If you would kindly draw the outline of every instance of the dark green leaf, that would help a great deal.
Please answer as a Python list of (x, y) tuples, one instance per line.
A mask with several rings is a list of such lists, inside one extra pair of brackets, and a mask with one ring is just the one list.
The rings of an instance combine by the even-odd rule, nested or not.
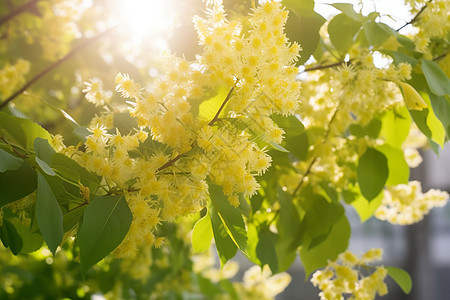
[(325, 240), (314, 248), (310, 249), (303, 247), (300, 250), (300, 256), (305, 269), (306, 277), (308, 277), (311, 272), (319, 268), (326, 266), (329, 260), (335, 260), (339, 254), (345, 251), (348, 247), (350, 235), (350, 226), (347, 219), (344, 215), (332, 228), (331, 232)]
[(102, 259), (117, 247), (121, 243), (128, 231), (132, 220), (132, 214), (128, 206), (124, 196), (101, 196), (93, 199), (85, 211), (82, 225), (78, 234), (78, 242), (80, 250), (81, 271), (84, 277), (88, 269)]
[(300, 65), (305, 63), (314, 52), (319, 44), (320, 40), (319, 30), (326, 20), (320, 15), (315, 12), (312, 7), (310, 10), (304, 10), (296, 9), (294, 4), (292, 9), (287, 3), (286, 5), (290, 11), (286, 26), (286, 35), (291, 41), (295, 41), (302, 46), (301, 56), (298, 62)]
[(328, 31), (330, 39), (332, 43), (339, 52), (344, 53), (353, 45), (356, 35), (360, 28), (362, 23), (355, 20), (342, 13), (332, 18), (328, 26)]
[(430, 95), (429, 93), (430, 100), (433, 110), (435, 113), (437, 117), (442, 123), (446, 132), (447, 137), (446, 139), (448, 140), (450, 136), (450, 97), (448, 96), (437, 96), (431, 93)]
[(76, 127), (73, 131), (73, 132), (80, 140), (84, 142), (87, 139), (85, 138), (91, 134), (92, 133), (88, 131), (87, 127), (81, 126), (80, 127)]
[(194, 227), (192, 234), (192, 245), (194, 253), (200, 253), (205, 251), (209, 249), (211, 245), (211, 241), (213, 237), (210, 214), (209, 215), (209, 210), (206, 215), (199, 220), (197, 222)]
[(30, 226), (30, 225), (20, 221), (18, 218), (13, 218), (9, 220), (15, 227), (23, 242), (23, 246), (19, 253), (30, 253), (35, 251), (41, 248), (44, 241), (42, 236), (39, 232), (34, 232)]
[(56, 152), (50, 145), (48, 141), (39, 137), (37, 137), (34, 141), (34, 148), (36, 157), (37, 157), (44, 162), (49, 165), (51, 164), (52, 157)]
[(388, 272), (388, 274), (400, 287), (406, 294), (409, 294), (412, 288), (412, 281), (410, 275), (404, 270), (399, 268), (388, 266), (384, 267)]
[(46, 162), (42, 160), (38, 157), (36, 155), (35, 160), (37, 164), (38, 164), (42, 171), (48, 175), (52, 176), (56, 176), (56, 174), (53, 170)]
[(91, 193), (95, 193), (100, 184), (100, 180), (98, 176), (88, 171), (73, 160), (66, 156), (57, 152), (52, 158), (51, 166), (52, 166), (54, 170), (64, 177), (74, 182), (81, 182), (84, 186), (89, 187)]
[(36, 190), (37, 184), (37, 180), (36, 173), (30, 165), (25, 161), (19, 169), (15, 170), (11, 170), (1, 173), (0, 174), (0, 207), (1, 207), (9, 203), (20, 199), (28, 195)]
[(361, 137), (368, 136), (372, 138), (377, 138), (379, 134), (381, 129), (382, 123), (380, 120), (375, 118), (365, 125), (364, 126), (359, 124), (352, 124), (349, 128), (350, 133), (356, 137)]
[(258, 234), (259, 240), (256, 249), (256, 253), (261, 263), (261, 267), (267, 264), (270, 268), (273, 274), (277, 273), (279, 268), (278, 265), (278, 261), (277, 254), (275, 246), (277, 241), (277, 236), (275, 233), (271, 232), (268, 226), (263, 226), (260, 230)]
[(232, 206), (229, 203), (226, 196), (222, 193), (222, 188), (216, 185), (211, 184), (209, 190), (212, 204), (216, 210), (220, 217), (229, 234), (232, 239), (241, 250), (245, 250), (247, 242), (247, 234), (242, 216), (239, 209)]
[(24, 162), (24, 160), (13, 155), (0, 148), (0, 172), (4, 172), (10, 170), (16, 170), (20, 167), (21, 167)]
[(38, 173), (38, 183), (36, 203), (36, 216), (39, 227), (44, 239), (52, 253), (55, 254), (57, 248), (60, 244), (64, 233), (63, 226), (63, 217), (61, 209), (55, 196), (51, 188), (46, 179), (42, 174)]
[(357, 172), (358, 181), (362, 195), (369, 201), (375, 198), (382, 190), (385, 185), (387, 179), (389, 174), (389, 171), (386, 157), (380, 152), (373, 148), (367, 148), (366, 152), (361, 156), (358, 163)]
[(214, 207), (211, 207), (211, 220), (214, 237), (215, 242), (217, 251), (221, 262), (222, 267), (227, 261), (235, 256), (237, 251), (237, 247), (235, 243), (231, 238), (228, 233), (226, 228), (219, 215)]
[(17, 255), (21, 250), (23, 246), (23, 242), (15, 227), (12, 223), (5, 219), (0, 227), (0, 237), (4, 246), (7, 248), (9, 247), (11, 251), (14, 255)]
[(435, 94), (439, 96), (450, 95), (450, 80), (447, 76), (442, 70), (436, 62), (424, 59), (421, 59), (422, 70), (425, 76), (428, 85), (431, 91)]

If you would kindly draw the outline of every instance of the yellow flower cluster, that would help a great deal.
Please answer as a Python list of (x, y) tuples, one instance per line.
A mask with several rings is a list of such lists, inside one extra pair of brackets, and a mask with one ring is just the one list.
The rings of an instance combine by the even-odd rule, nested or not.
[(102, 106), (109, 102), (112, 96), (112, 95), (111, 91), (106, 90), (106, 92), (103, 88), (103, 85), (100, 79), (96, 78), (93, 78), (88, 81), (84, 83), (87, 87), (81, 91), (85, 93), (85, 98), (90, 102), (97, 106)]
[(291, 278), (289, 274), (284, 272), (272, 276), (271, 272), (268, 266), (266, 265), (262, 269), (258, 266), (253, 266), (244, 273), (243, 283), (238, 282), (233, 285), (240, 298), (238, 299), (249, 300), (273, 300), (275, 296), (284, 291), (291, 281)]
[[(283, 32), (287, 13), (277, 1), (268, 1), (256, 8), (248, 18), (250, 29), (245, 33), (241, 24), (227, 20), (220, 0), (209, 3), (206, 19), (196, 18), (195, 22), (204, 52), (192, 63), (167, 53), (165, 73), (145, 89), (126, 74), (119, 74), (116, 78), (116, 91), (128, 99), (130, 115), (136, 118), (139, 128), (130, 133), (113, 132), (111, 114), (107, 112), (91, 122), (90, 134), (86, 139), (84, 152), (71, 147), (63, 151), (90, 170), (103, 177), (105, 189), (119, 193), (123, 191), (133, 215), (133, 221), (127, 236), (114, 253), (119, 257), (130, 256), (144, 246), (162, 246), (164, 238), (155, 236), (158, 224), (197, 212), (205, 205), (208, 198), (208, 180), (221, 186), (230, 203), (235, 206), (239, 206), (239, 193), (250, 198), (260, 186), (254, 177), (264, 173), (271, 164), (271, 158), (254, 142), (255, 136), (261, 140), (281, 142), (283, 131), (271, 120), (270, 115), (275, 113), (285, 115), (293, 114), (298, 107), (299, 83), (294, 79), (297, 71), (294, 65), (299, 49), (298, 44), (289, 44)], [(108, 101), (99, 79), (92, 79), (85, 90), (88, 100), (101, 107)], [(149, 134), (152, 141), (146, 142)]]
[(418, 150), (419, 149), (428, 145), (428, 140), (426, 136), (420, 131), (415, 123), (412, 123), (408, 136), (401, 146), (404, 152), (406, 162), (410, 168), (414, 168), (419, 166), (423, 160)]
[(381, 206), (376, 210), (375, 215), (378, 219), (387, 221), (394, 224), (407, 225), (419, 222), (434, 207), (442, 207), (447, 203), (449, 196), (447, 192), (434, 189), (430, 189), (427, 193), (422, 193), (421, 183), (417, 181), (412, 181), (407, 184), (402, 184), (395, 186), (388, 187), (385, 191), (383, 200)]
[(415, 1), (413, 5), (413, 12), (418, 13), (418, 7), (422, 7), (426, 5), (426, 7), (422, 12), (417, 20), (413, 25), (418, 29), (418, 33), (414, 37), (417, 51), (427, 53), (429, 44), (433, 38), (438, 38), (446, 40), (448, 39), (448, 33), (450, 30), (450, 2), (447, 0), (423, 1)]
[(0, 98), (5, 99), (18, 89), (25, 81), (25, 75), (29, 72), (30, 66), (30, 62), (20, 59), (13, 65), (7, 63), (0, 71)]
[[(344, 299), (344, 295), (347, 295), (349, 300), (373, 300), (377, 294), (383, 297), (387, 292), (387, 287), (384, 281), (388, 271), (382, 266), (372, 267), (366, 264), (381, 260), (382, 254), (382, 249), (371, 249), (364, 254), (359, 258), (349, 251), (340, 254), (337, 260), (328, 263), (327, 267), (314, 273), (311, 280), (314, 286), (318, 287), (322, 290), (319, 294), (321, 300), (340, 300)], [(361, 270), (371, 272), (370, 275), (364, 275), (368, 273)]]

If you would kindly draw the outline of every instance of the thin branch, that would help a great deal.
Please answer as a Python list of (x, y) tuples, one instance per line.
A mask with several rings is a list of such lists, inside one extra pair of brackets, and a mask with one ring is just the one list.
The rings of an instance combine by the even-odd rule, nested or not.
[(225, 106), (227, 102), (228, 102), (235, 87), (236, 86), (233, 86), (226, 97), (216, 114), (213, 118), (208, 124), (210, 126), (212, 126), (218, 119), (221, 112)]
[(165, 169), (171, 166), (182, 157), (182, 154), (178, 154), (177, 156), (171, 159), (162, 166), (156, 170), (158, 171), (156, 172), (159, 172), (164, 169)]
[(64, 62), (71, 58), (81, 50), (94, 42), (98, 40), (102, 37), (108, 34), (119, 26), (117, 25), (85, 41), (63, 57), (52, 64), (40, 72), (36, 75), (17, 91), (3, 102), (0, 105), (0, 110), (4, 108), (7, 104), (13, 100), (41, 78), (48, 73)]
[(398, 32), (402, 29), (411, 24), (415, 23), (418, 19), (419, 17), (427, 7), (427, 5), (433, 0), (429, 0), (420, 10), (413, 18), (413, 19), (408, 22), (396, 30)]
[(16, 16), (20, 15), (20, 14), (25, 12), (32, 8), (39, 0), (31, 0), (26, 3), (13, 9), (10, 13), (0, 18), (0, 26), (1, 26), (6, 23), (10, 20)]
[(448, 54), (448, 52), (444, 53), (432, 59), (433, 61), (437, 61), (447, 56)]
[[(303, 175), (299, 183), (293, 192), (292, 195), (293, 197), (299, 191), (303, 184), (305, 180), (306, 176), (308, 176), (311, 171), (312, 168), (317, 159), (316, 155), (309, 164), (307, 169)], [(332, 122), (335, 120), (337, 113), (339, 109), (340, 105), (338, 105), (332, 115), (329, 122), (326, 130), (324, 133), (322, 143), (324, 143), (328, 137), (328, 136), (330, 132)]]
[(22, 154), (16, 150), (14, 146), (9, 143), (4, 137), (0, 137), (0, 139), (4, 141), (5, 143), (11, 147), (12, 151), (20, 157), (25, 160), (26, 158), (27, 160), (28, 156), (23, 154)]
[(304, 68), (306, 69), (301, 72), (308, 72), (325, 69), (334, 67), (342, 65), (348, 63), (350, 63), (351, 60), (347, 62), (343, 61), (338, 62), (331, 64), (325, 65), (321, 65), (308, 68)]

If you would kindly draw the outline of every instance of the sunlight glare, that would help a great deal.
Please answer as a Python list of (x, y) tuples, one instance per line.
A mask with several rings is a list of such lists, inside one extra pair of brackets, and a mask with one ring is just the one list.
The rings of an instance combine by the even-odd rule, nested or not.
[(165, 32), (169, 32), (171, 21), (171, 11), (170, 7), (171, 1), (155, 0), (116, 0), (119, 13), (124, 17), (125, 23), (131, 32), (129, 32), (137, 38), (142, 39), (146, 37), (161, 35)]

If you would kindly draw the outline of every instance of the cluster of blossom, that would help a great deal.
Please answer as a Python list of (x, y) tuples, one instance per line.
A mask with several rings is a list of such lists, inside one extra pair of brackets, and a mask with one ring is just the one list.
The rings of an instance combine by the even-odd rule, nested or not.
[(84, 83), (87, 87), (81, 91), (85, 93), (85, 98), (90, 102), (97, 106), (103, 106), (110, 101), (110, 100), (112, 96), (112, 92), (108, 90), (103, 90), (103, 85), (101, 80), (97, 78), (93, 78), (88, 81)]
[(384, 197), (381, 206), (376, 210), (375, 214), (376, 218), (387, 221), (394, 224), (407, 225), (419, 222), (434, 207), (442, 207), (447, 203), (449, 196), (447, 192), (434, 189), (430, 189), (427, 193), (422, 193), (421, 183), (417, 181), (412, 181), (407, 184), (402, 184), (389, 187), (384, 191)]
[(239, 299), (248, 300), (272, 300), (277, 295), (284, 291), (291, 281), (290, 275), (284, 272), (272, 275), (269, 267), (266, 265), (262, 268), (258, 266), (253, 266), (244, 273), (243, 282), (241, 283), (236, 283), (233, 285), (239, 296)]
[(382, 266), (372, 267), (367, 264), (381, 260), (382, 254), (382, 249), (371, 249), (364, 254), (359, 258), (349, 251), (342, 253), (335, 261), (329, 262), (324, 269), (316, 271), (313, 275), (311, 281), (314, 285), (322, 290), (319, 294), (321, 300), (344, 300), (344, 295), (350, 300), (374, 300), (377, 294), (383, 297), (387, 292), (387, 287), (384, 281), (388, 271)]
[(436, 0), (432, 1), (420, 0), (407, 0), (406, 3), (409, 3), (412, 8), (412, 14), (418, 14), (420, 10), (421, 12), (414, 25), (418, 31), (414, 38), (417, 52), (428, 53), (430, 44), (433, 38), (435, 38), (447, 40), (450, 29), (450, 20), (448, 12), (450, 11), (450, 4), (448, 0)]
[[(139, 129), (124, 136), (118, 130), (113, 134), (111, 113), (106, 112), (91, 122), (90, 134), (86, 139), (84, 152), (71, 147), (63, 151), (90, 170), (103, 177), (103, 183), (108, 190), (123, 191), (134, 217), (131, 228), (121, 245), (116, 249), (115, 254), (121, 257), (130, 256), (144, 246), (161, 246), (164, 242), (162, 237), (154, 236), (158, 225), (164, 221), (174, 221), (176, 217), (198, 212), (205, 204), (208, 197), (208, 180), (221, 186), (230, 203), (235, 206), (239, 205), (239, 193), (250, 198), (260, 186), (254, 177), (264, 173), (271, 164), (271, 158), (254, 141), (254, 135), (265, 141), (281, 142), (283, 131), (271, 120), (270, 115), (275, 113), (285, 115), (293, 114), (298, 107), (299, 83), (294, 79), (298, 69), (293, 66), (300, 47), (296, 44), (289, 45), (283, 31), (287, 13), (277, 1), (267, 1), (255, 9), (248, 19), (250, 26), (248, 33), (243, 32), (241, 24), (227, 20), (220, 0), (209, 4), (207, 19), (196, 18), (195, 23), (205, 52), (192, 62), (167, 54), (166, 72), (145, 89), (126, 74), (119, 74), (116, 78), (116, 90), (131, 103), (130, 114), (137, 119)], [(100, 80), (95, 79), (88, 82), (86, 90), (88, 101), (100, 106), (107, 102), (107, 92), (103, 91)], [(152, 141), (145, 142), (149, 134)], [(211, 104), (213, 109), (204, 108)]]
[(418, 167), (422, 162), (423, 160), (418, 150), (419, 149), (424, 147), (428, 144), (428, 140), (426, 136), (420, 131), (415, 123), (412, 123), (408, 136), (401, 146), (404, 152), (405, 159), (409, 167), (412, 168)]
[(25, 75), (29, 72), (30, 66), (30, 62), (20, 59), (14, 64), (8, 64), (4, 65), (2, 69), (0, 69), (0, 98), (5, 99), (18, 89), (18, 87), (22, 85), (25, 81)]

